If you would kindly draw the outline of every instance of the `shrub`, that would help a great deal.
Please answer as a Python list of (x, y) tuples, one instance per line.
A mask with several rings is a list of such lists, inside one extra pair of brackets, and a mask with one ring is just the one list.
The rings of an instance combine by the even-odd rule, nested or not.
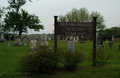
[(104, 51), (104, 49), (98, 49), (98, 51), (96, 55), (96, 65), (99, 66), (106, 66), (108, 59), (112, 56), (110, 55), (107, 56)]
[(66, 70), (71, 71), (75, 70), (79, 62), (80, 63), (81, 63), (83, 59), (83, 53), (75, 51), (74, 55), (71, 51), (67, 51), (66, 53), (65, 51), (64, 57), (65, 61), (64, 59), (64, 66)]
[(37, 51), (37, 53), (24, 56), (21, 60), (21, 65), (24, 71), (34, 72), (47, 73), (52, 71), (56, 68), (57, 64), (57, 60), (58, 60), (55, 54), (49, 50), (45, 49), (42, 49), (38, 48)]

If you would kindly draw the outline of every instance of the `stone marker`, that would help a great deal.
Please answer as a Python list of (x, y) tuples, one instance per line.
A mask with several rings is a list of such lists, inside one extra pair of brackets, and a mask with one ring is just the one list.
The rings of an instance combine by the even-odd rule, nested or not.
[(103, 43), (103, 37), (101, 33), (97, 33), (96, 39), (97, 43), (97, 47), (100, 48), (104, 48)]
[(47, 34), (43, 34), (45, 33), (41, 34), (41, 45), (48, 45), (47, 38)]
[(108, 43), (108, 40), (106, 38), (106, 43)]
[(75, 50), (75, 46), (74, 41), (68, 41), (68, 51), (70, 51), (71, 50), (74, 54)]
[(4, 42), (4, 33), (2, 32), (0, 32), (0, 42)]
[(8, 42), (8, 46), (11, 46), (11, 42)]
[(114, 35), (112, 35), (112, 40), (114, 43)]
[(30, 48), (32, 53), (36, 53), (37, 47), (37, 41), (33, 36), (30, 40)]
[(21, 40), (20, 36), (16, 36), (15, 39), (15, 46), (21, 46)]
[(80, 43), (84, 43), (84, 36), (81, 36)]

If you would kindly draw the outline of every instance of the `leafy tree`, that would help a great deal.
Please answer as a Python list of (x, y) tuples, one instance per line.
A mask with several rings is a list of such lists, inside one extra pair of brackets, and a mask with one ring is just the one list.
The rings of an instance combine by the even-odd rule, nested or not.
[(21, 36), (22, 32), (27, 32), (27, 28), (34, 29), (35, 31), (39, 31), (39, 29), (44, 29), (43, 25), (39, 24), (40, 23), (40, 19), (39, 21), (38, 16), (35, 16), (33, 13), (32, 15), (27, 12), (28, 11), (22, 10), (21, 9), (21, 13), (18, 14), (14, 12), (8, 12), (5, 17), (5, 20), (4, 18), (6, 25), (5, 23), (4, 30), (5, 32), (6, 30), (13, 31), (18, 31), (20, 36)]
[[(8, 8), (6, 9), (10, 9), (9, 10), (5, 16), (4, 20), (5, 24), (3, 27), (4, 27), (4, 31), (10, 30), (8, 31), (15, 31), (13, 32), (18, 31), (19, 32), (19, 36), (21, 36), (22, 32), (27, 32), (27, 28), (34, 29), (35, 31), (39, 31), (40, 29), (44, 29), (43, 25), (40, 24), (41, 22), (38, 17), (38, 16), (33, 15), (35, 14), (30, 14), (26, 11), (22, 9), (20, 9), (24, 4), (25, 6), (26, 0), (17, 0), (17, 2), (14, 1), (16, 0), (9, 0), (8, 3), (10, 4)], [(30, 1), (32, 0), (28, 0)]]
[(67, 14), (63, 16), (64, 15), (59, 15), (59, 21), (62, 22), (88, 22), (89, 20), (89, 13), (87, 9), (83, 7), (84, 8), (79, 9), (79, 10), (75, 8), (71, 9), (73, 10), (69, 12), (67, 12)]
[(90, 17), (91, 21), (93, 17), (97, 17), (97, 26), (96, 27), (97, 31), (101, 32), (102, 34), (105, 27), (104, 21), (105, 23), (105, 21), (103, 17), (100, 13), (93, 11), (92, 12), (90, 15)]
[(1, 7), (0, 10), (0, 18), (2, 18), (2, 17), (5, 12), (5, 7)]
[(93, 17), (97, 17), (97, 27), (95, 28), (99, 29), (100, 32), (103, 32), (103, 30), (105, 27), (104, 21), (105, 22), (103, 17), (100, 13), (92, 11), (90, 15), (89, 12), (85, 7), (79, 9), (73, 8), (72, 11), (68, 12), (66, 13), (68, 14), (63, 15), (59, 15), (59, 17), (58, 21), (61, 22), (89, 22), (93, 21)]
[(104, 30), (103, 31), (103, 35), (106, 36), (111, 36), (111, 29), (107, 28)]

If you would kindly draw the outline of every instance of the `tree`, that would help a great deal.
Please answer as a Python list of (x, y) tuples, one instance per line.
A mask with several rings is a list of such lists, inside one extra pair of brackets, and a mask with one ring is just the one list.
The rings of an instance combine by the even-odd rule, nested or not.
[(89, 20), (89, 13), (87, 9), (83, 7), (84, 8), (79, 9), (79, 10), (75, 8), (71, 9), (73, 10), (69, 12), (67, 12), (67, 14), (63, 16), (64, 15), (59, 15), (59, 21), (62, 22), (88, 22)]
[(0, 10), (0, 28), (2, 25), (2, 16), (4, 15), (5, 11), (5, 7), (1, 7)]
[(104, 23), (105, 21), (103, 17), (100, 13), (93, 11), (92, 12), (90, 15), (91, 22), (92, 20), (93, 22), (92, 18), (95, 17), (97, 17), (97, 24), (96, 28), (99, 32), (103, 33), (104, 27), (105, 29), (105, 24)]
[[(8, 30), (11, 31), (18, 31), (19, 32), (19, 36), (21, 36), (22, 32), (27, 32), (27, 28), (32, 29), (36, 30), (34, 31), (39, 31), (39, 29), (44, 29), (43, 25), (40, 24), (40, 19), (39, 21), (38, 16), (33, 15), (35, 14), (30, 15), (27, 11), (23, 10), (20, 11), (22, 12), (18, 14), (14, 12), (8, 12), (6, 15), (4, 20), (6, 24), (4, 24), (6, 25), (2, 27), (4, 27), (4, 31)], [(17, 17), (17, 21), (16, 19)]]
[(59, 15), (59, 17), (58, 21), (61, 22), (92, 22), (93, 21), (93, 17), (97, 17), (97, 27), (95, 27), (101, 31), (99, 32), (103, 32), (103, 30), (105, 27), (104, 21), (105, 22), (103, 17), (100, 13), (92, 11), (91, 15), (90, 13), (89, 15), (89, 11), (85, 8), (84, 7), (79, 9), (73, 8), (72, 11), (68, 12), (66, 13), (68, 14), (63, 15)]
[(3, 27), (4, 27), (4, 31), (8, 30), (11, 31), (15, 31), (13, 32), (18, 31), (19, 32), (19, 36), (21, 36), (22, 32), (27, 32), (27, 28), (34, 29), (35, 31), (39, 31), (40, 29), (44, 29), (43, 25), (40, 24), (41, 22), (38, 17), (38, 16), (33, 15), (35, 14), (30, 14), (26, 11), (22, 9), (20, 9), (24, 4), (25, 6), (26, 0), (17, 0), (17, 2), (14, 1), (16, 0), (9, 0), (8, 3), (10, 4), (8, 8), (6, 9), (10, 9), (9, 10), (5, 16), (4, 20), (5, 24)]

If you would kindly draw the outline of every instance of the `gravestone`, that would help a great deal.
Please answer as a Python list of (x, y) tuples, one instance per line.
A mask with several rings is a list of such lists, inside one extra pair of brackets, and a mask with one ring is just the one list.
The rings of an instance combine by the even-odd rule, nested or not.
[(51, 37), (49, 37), (49, 41), (51, 41)]
[(77, 36), (76, 41), (77, 43), (79, 40), (79, 36)]
[(9, 42), (11, 40), (11, 36), (9, 36)]
[(41, 45), (49, 46), (48, 45), (47, 38), (47, 34), (43, 34), (45, 33), (41, 34)]
[(21, 40), (20, 36), (15, 36), (15, 46), (21, 46)]
[(113, 42), (109, 42), (109, 47), (112, 48), (113, 46)]
[(67, 41), (67, 37), (66, 36), (65, 41)]
[(25, 36), (23, 40), (24, 42), (24, 46), (27, 46), (27, 36)]
[(101, 33), (97, 33), (96, 39), (97, 43), (97, 47), (100, 48), (104, 48), (103, 43), (103, 35)]
[(90, 37), (89, 38), (88, 36), (87, 41), (90, 41)]
[(4, 33), (2, 32), (0, 32), (0, 42), (4, 42)]
[(11, 46), (11, 42), (8, 42), (8, 46)]
[(30, 49), (32, 53), (36, 53), (37, 47), (37, 40), (33, 37), (31, 37), (30, 42)]
[(75, 50), (75, 46), (74, 41), (68, 41), (68, 51), (72, 51), (74, 54)]
[(41, 37), (39, 35), (38, 42), (40, 45), (41, 43)]
[(73, 41), (73, 36), (70, 36), (69, 39), (69, 41)]
[(112, 40), (114, 43), (114, 35), (112, 35)]
[(106, 38), (106, 43), (108, 43), (108, 40)]
[(59, 41), (60, 40), (60, 36), (57, 36), (57, 40)]
[(84, 43), (84, 36), (81, 36), (80, 41), (80, 43)]
[(76, 41), (75, 37), (74, 39), (74, 43)]

